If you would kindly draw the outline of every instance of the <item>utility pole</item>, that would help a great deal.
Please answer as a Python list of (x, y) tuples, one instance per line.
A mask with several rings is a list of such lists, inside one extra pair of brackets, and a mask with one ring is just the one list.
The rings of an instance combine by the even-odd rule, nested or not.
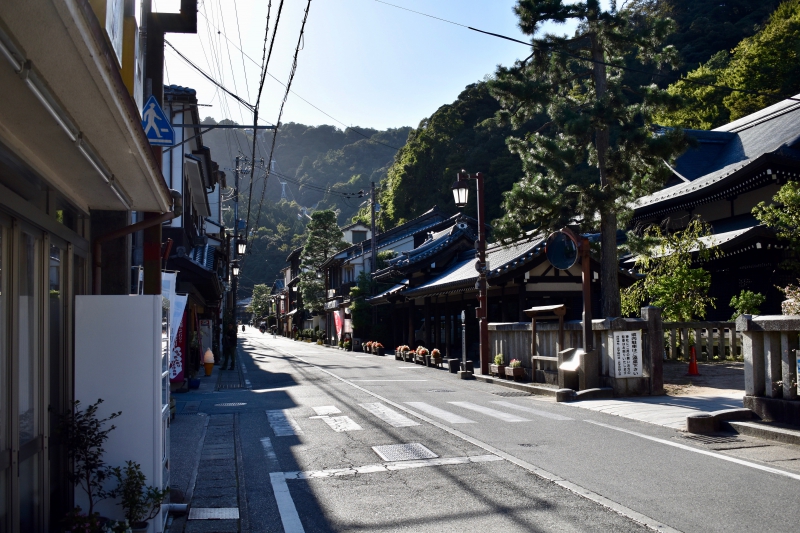
[[(374, 180), (371, 184), (371, 248), (371, 268), (372, 276), (374, 279), (374, 274), (377, 270), (377, 245), (376, 222), (376, 193), (375, 184)], [(372, 306), (372, 323), (374, 327), (377, 323), (377, 306)], [(372, 285), (372, 293), (374, 296), (376, 289), (374, 282)]]
[[(235, 160), (234, 177), (234, 230), (233, 234), (235, 238), (234, 244), (232, 247), (232, 256), (234, 261), (238, 260), (239, 228), (239, 218), (238, 214), (239, 194), (239, 167), (240, 157), (236, 156)], [(233, 298), (232, 319), (238, 337), (237, 307), (238, 276), (232, 276), (232, 292)]]

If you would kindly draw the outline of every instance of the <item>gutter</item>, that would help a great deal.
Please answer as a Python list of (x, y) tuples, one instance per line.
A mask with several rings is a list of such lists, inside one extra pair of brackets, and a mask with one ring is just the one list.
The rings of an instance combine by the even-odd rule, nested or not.
[(119, 238), (173, 219), (181, 215), (183, 210), (182, 197), (180, 193), (174, 190), (169, 190), (173, 200), (171, 211), (164, 213), (157, 217), (139, 222), (119, 229), (101, 236), (95, 239), (92, 244), (92, 267), (93, 271), (92, 280), (92, 295), (101, 295), (101, 283), (102, 263), (101, 261), (102, 243)]

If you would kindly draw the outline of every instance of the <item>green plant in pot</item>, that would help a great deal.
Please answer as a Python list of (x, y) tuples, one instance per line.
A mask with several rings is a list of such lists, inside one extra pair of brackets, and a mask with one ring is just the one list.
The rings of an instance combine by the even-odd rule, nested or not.
[(139, 464), (133, 461), (126, 461), (126, 466), (112, 468), (113, 476), (118, 480), (118, 485), (113, 494), (120, 499), (119, 505), (123, 508), (124, 514), (133, 531), (140, 530), (146, 530), (148, 521), (158, 515), (161, 505), (166, 499), (169, 493), (169, 488), (163, 491), (153, 486), (146, 485), (146, 479)]

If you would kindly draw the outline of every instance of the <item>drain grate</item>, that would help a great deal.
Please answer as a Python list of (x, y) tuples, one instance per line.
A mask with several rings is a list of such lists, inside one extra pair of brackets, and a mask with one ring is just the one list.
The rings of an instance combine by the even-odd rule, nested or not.
[(718, 436), (702, 435), (693, 434), (689, 435), (683, 435), (679, 437), (681, 438), (709, 445), (712, 444), (722, 444), (744, 442), (745, 441), (735, 436)]
[(517, 444), (521, 447), (531, 448), (537, 446), (536, 444), (528, 443), (520, 443), (522, 444)]
[(235, 407), (247, 405), (247, 403), (243, 402), (230, 402), (228, 403), (221, 403), (213, 405), (216, 407)]
[(496, 392), (492, 392), (492, 394), (503, 397), (512, 397), (531, 396), (533, 393), (522, 391), (500, 391)]
[(232, 519), (239, 519), (239, 508), (193, 508), (190, 509), (188, 520), (209, 520)]
[(407, 444), (388, 445), (378, 446), (371, 447), (384, 461), (400, 461), (424, 459), (429, 459), (439, 457), (422, 444), (416, 443), (409, 443)]
[(219, 383), (217, 389), (241, 389), (242, 387), (241, 383), (237, 382), (228, 382), (226, 383)]
[(450, 393), (455, 392), (454, 390), (442, 389), (431, 389), (426, 392), (437, 393)]

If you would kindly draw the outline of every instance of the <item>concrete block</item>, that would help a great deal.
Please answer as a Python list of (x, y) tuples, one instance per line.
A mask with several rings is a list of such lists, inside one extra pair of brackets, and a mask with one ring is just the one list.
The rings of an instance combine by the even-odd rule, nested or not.
[(473, 373), (472, 372), (464, 371), (458, 371), (458, 375), (460, 379), (466, 379), (464, 380), (474, 379)]
[(744, 407), (752, 410), (760, 419), (770, 422), (779, 422), (793, 425), (800, 426), (800, 401), (794, 400), (787, 400), (746, 395), (743, 401)]
[(556, 390), (556, 402), (567, 402), (574, 401), (576, 397), (576, 393), (573, 389), (564, 388)]
[(691, 433), (710, 433), (717, 432), (725, 428), (730, 421), (741, 421), (752, 420), (756, 417), (754, 412), (746, 408), (739, 408), (737, 409), (729, 409), (716, 411), (708, 413), (699, 413), (691, 415), (687, 417), (687, 431)]

